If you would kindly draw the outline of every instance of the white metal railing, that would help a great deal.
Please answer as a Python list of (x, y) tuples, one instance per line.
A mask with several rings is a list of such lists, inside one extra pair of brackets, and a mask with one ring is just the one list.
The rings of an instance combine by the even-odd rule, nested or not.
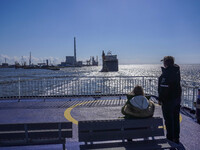
[[(0, 82), (0, 99), (6, 99), (15, 98), (19, 99), (23, 98), (44, 97), (44, 98), (49, 97), (56, 97), (77, 96), (103, 95), (122, 95), (131, 92), (136, 85), (141, 85), (144, 89), (145, 93), (153, 95), (157, 95), (158, 77), (150, 76), (123, 76), (105, 77), (101, 76), (95, 77), (85, 77), (69, 76), (67, 77), (60, 77), (33, 79), (28, 79), (18, 78), (18, 80)], [(195, 82), (188, 81), (182, 81), (182, 87), (183, 91), (182, 98), (182, 105), (190, 108), (194, 109), (193, 102), (195, 102), (197, 98), (197, 94), (198, 88), (200, 84)]]
[(49, 78), (26, 80), (19, 78), (18, 80), (12, 81), (0, 82), (0, 97), (19, 97), (17, 98), (26, 97), (36, 97), (40, 96), (40, 97), (44, 96), (48, 97), (53, 96), (68, 96), (77, 95), (75, 96), (82, 95), (106, 95), (125, 94), (133, 90), (134, 85), (139, 85), (143, 86), (146, 93), (152, 94), (156, 95), (156, 91), (155, 87), (157, 86), (157, 77), (139, 76), (130, 77), (130, 76), (126, 77), (122, 76), (118, 76), (116, 77), (61, 77)]
[(182, 85), (182, 101), (181, 105), (192, 109), (193, 110), (195, 109), (194, 105), (194, 101), (195, 103), (198, 97), (198, 90), (199, 86), (190, 86)]

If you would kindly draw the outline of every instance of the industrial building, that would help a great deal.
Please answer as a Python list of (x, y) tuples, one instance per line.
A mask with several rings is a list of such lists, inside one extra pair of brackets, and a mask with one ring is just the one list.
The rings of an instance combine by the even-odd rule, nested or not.
[(75, 66), (77, 65), (76, 61), (77, 63), (76, 58), (76, 39), (74, 36), (74, 56), (66, 56), (66, 58), (65, 62), (61, 62), (60, 66), (64, 67)]
[(62, 63), (58, 66), (65, 67), (74, 67), (89, 66), (98, 66), (98, 56), (96, 60), (95, 61), (94, 57), (92, 57), (84, 63), (83, 61), (77, 61), (76, 52), (76, 39), (74, 36), (74, 56), (66, 56), (66, 58), (65, 62), (60, 62)]

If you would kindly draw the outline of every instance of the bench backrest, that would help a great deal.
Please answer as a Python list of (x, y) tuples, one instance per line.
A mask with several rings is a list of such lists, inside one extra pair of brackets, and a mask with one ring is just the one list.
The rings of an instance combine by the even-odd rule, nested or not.
[(72, 136), (72, 123), (70, 122), (59, 122), (57, 123), (36, 123), (18, 124), (0, 124), (0, 141), (9, 140), (19, 140), (23, 139), (27, 141), (30, 139), (47, 139), (58, 138), (56, 139), (71, 138)]
[(103, 141), (118, 140), (131, 139), (146, 138), (150, 137), (154, 138), (157, 136), (164, 136), (164, 132), (163, 127), (162, 129), (163, 123), (162, 118), (157, 118), (153, 117), (155, 118), (137, 119), (131, 119), (127, 120), (125, 119), (109, 120), (105, 120), (85, 121), (79, 121), (78, 127), (79, 139), (80, 142), (84, 142)]

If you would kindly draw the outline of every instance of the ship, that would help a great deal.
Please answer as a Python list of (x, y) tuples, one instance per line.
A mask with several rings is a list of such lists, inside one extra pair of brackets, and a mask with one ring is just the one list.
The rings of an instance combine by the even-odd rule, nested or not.
[(118, 62), (117, 55), (112, 55), (111, 51), (108, 51), (107, 55), (106, 56), (103, 50), (102, 53), (102, 68), (101, 72), (111, 72), (118, 71)]

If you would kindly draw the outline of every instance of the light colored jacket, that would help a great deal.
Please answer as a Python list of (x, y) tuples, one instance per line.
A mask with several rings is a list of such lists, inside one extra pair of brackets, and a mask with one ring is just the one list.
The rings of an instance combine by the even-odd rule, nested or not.
[(130, 101), (131, 104), (136, 107), (142, 109), (146, 109), (149, 105), (149, 100), (144, 96), (140, 95), (138, 96), (134, 96)]

